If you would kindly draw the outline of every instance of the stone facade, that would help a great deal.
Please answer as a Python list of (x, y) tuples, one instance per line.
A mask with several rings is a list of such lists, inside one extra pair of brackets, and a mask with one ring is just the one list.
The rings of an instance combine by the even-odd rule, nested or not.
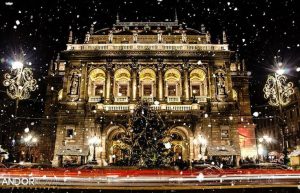
[[(150, 103), (152, 108), (158, 111), (168, 126), (173, 137), (172, 149), (175, 153), (174, 159), (197, 160), (206, 156), (230, 156), (238, 159), (241, 156), (256, 156), (256, 144), (254, 138), (254, 127), (251, 116), (248, 86), (249, 76), (243, 63), (232, 59), (233, 52), (229, 50), (225, 33), (223, 33), (223, 43), (212, 44), (210, 36), (203, 25), (200, 31), (184, 27), (176, 21), (172, 22), (121, 22), (117, 20), (116, 24), (110, 29), (95, 31), (93, 25), (86, 35), (84, 43), (80, 44), (75, 40), (71, 31), (66, 51), (61, 51), (60, 55), (50, 68), (48, 87), (48, 98), (46, 108), (46, 115), (50, 117), (55, 115), (56, 119), (51, 119), (51, 123), (56, 127), (55, 146), (53, 156), (53, 164), (58, 165), (70, 160), (80, 163), (89, 162), (93, 156), (93, 149), (88, 142), (91, 137), (96, 136), (100, 139), (100, 144), (96, 146), (96, 160), (101, 164), (114, 162), (122, 158), (122, 145), (119, 139), (120, 135), (128, 125), (128, 120), (137, 102), (142, 100)], [(207, 146), (203, 147), (196, 140), (201, 135), (207, 139)], [(205, 147), (216, 147), (214, 150)]]

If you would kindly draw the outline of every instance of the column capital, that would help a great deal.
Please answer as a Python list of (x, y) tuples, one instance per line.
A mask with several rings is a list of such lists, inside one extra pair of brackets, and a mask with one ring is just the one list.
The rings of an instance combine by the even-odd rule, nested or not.
[(190, 67), (189, 63), (184, 63), (186, 64), (182, 64), (182, 68), (184, 71), (188, 71)]
[(106, 68), (107, 70), (111, 70), (113, 68), (113, 64), (112, 61), (114, 61), (110, 58), (107, 58), (106, 61), (107, 61)]
[(158, 62), (157, 64), (157, 68), (158, 70), (162, 70), (163, 69), (165, 65), (161, 62)]
[(131, 59), (132, 63), (131, 66), (133, 69), (137, 69), (138, 65), (138, 59), (134, 58)]

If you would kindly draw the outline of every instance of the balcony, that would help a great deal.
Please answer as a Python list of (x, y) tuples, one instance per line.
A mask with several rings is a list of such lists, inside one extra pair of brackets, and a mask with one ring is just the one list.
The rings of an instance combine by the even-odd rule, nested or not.
[(180, 96), (168, 96), (167, 99), (167, 103), (176, 103), (181, 101)]
[(151, 102), (153, 102), (153, 96), (142, 96), (142, 101)]
[(198, 103), (201, 102), (207, 102), (207, 96), (195, 96), (196, 99)]
[(114, 102), (121, 103), (127, 103), (128, 101), (128, 96), (116, 96), (114, 100)]
[(151, 107), (150, 105), (151, 109), (156, 110), (161, 110), (161, 106), (159, 105), (151, 105)]
[(95, 102), (96, 103), (101, 101), (102, 97), (100, 96), (93, 96), (89, 97), (88, 103), (89, 102)]
[[(169, 105), (164, 104), (160, 105), (151, 105), (150, 108), (157, 111), (168, 111), (181, 112), (190, 111), (199, 110), (200, 108), (199, 104), (185, 105)], [(126, 105), (109, 105), (97, 104), (96, 106), (96, 110), (103, 111), (117, 112), (120, 111), (128, 111), (128, 112), (134, 109), (134, 106)]]
[(168, 110), (175, 111), (188, 111), (192, 110), (192, 106), (190, 105), (167, 105), (166, 109)]
[(129, 111), (129, 105), (105, 105), (104, 109), (107, 111)]

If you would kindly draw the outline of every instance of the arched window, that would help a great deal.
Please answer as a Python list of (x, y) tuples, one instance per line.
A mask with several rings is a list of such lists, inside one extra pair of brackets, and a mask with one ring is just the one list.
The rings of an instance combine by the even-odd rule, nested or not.
[(119, 69), (115, 72), (114, 79), (114, 92), (115, 102), (128, 102), (128, 98), (130, 95), (130, 81), (131, 77), (130, 73), (127, 69), (121, 68), (123, 69)]
[(95, 69), (91, 71), (89, 75), (89, 80), (88, 93), (90, 97), (92, 96), (103, 97), (105, 93), (105, 77), (106, 79), (105, 72), (101, 69)]
[(193, 96), (200, 97), (205, 97), (206, 99), (207, 93), (207, 80), (205, 71), (201, 69), (195, 69), (191, 71), (190, 76), (190, 92), (191, 92)]
[(181, 90), (181, 76), (180, 72), (176, 69), (170, 69), (165, 72), (164, 81), (165, 79), (165, 96), (168, 97), (168, 102), (180, 102)]
[(183, 139), (183, 138), (180, 134), (176, 133), (172, 133), (171, 136), (172, 140), (177, 141), (182, 141)]
[[(152, 98), (156, 96), (155, 88), (156, 76), (155, 71), (151, 69), (143, 69), (140, 73), (139, 77), (140, 83), (140, 91), (139, 95), (144, 99), (150, 100)], [(150, 102), (152, 102), (151, 100)]]

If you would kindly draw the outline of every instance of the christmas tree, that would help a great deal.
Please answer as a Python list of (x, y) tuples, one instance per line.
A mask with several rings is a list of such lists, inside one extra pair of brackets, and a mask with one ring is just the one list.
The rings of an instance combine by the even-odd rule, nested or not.
[(129, 122), (129, 127), (126, 133), (122, 139), (122, 142), (125, 143), (129, 150), (127, 152), (128, 161), (128, 165), (144, 167), (150, 168), (161, 167), (166, 167), (170, 165), (172, 154), (170, 150), (171, 146), (171, 138), (169, 134), (168, 129), (164, 123), (158, 112), (152, 109), (148, 103), (141, 103), (137, 105), (137, 106)]

